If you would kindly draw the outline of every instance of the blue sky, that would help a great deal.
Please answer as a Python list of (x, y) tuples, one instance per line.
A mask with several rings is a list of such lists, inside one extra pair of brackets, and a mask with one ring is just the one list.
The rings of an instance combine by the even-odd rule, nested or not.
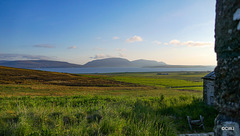
[(59, 60), (82, 64), (95, 59), (100, 59), (110, 57), (119, 57), (131, 60), (144, 59), (163, 61), (169, 64), (196, 65), (216, 65), (216, 55), (214, 52), (214, 40), (215, 0), (120, 0), (26, 0), (0, 0), (0, 60), (31, 59), (42, 59)]

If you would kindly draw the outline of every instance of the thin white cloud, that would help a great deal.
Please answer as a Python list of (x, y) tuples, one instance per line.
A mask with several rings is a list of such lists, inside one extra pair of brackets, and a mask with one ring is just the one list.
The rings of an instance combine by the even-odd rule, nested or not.
[(72, 46), (68, 47), (68, 49), (76, 49), (78, 47), (76, 46)]
[(111, 39), (116, 40), (121, 39), (119, 37), (115, 36)]
[(169, 44), (174, 45), (181, 45), (182, 43), (178, 40), (171, 40), (169, 43)]
[(117, 51), (118, 55), (117, 57), (122, 57), (120, 58), (126, 57), (125, 53), (123, 53), (127, 50), (124, 48), (116, 48), (115, 50)]
[(214, 44), (210, 42), (206, 42), (192, 41), (186, 41), (188, 42), (184, 42), (181, 44), (186, 45), (190, 47), (197, 46), (201, 46), (212, 45)]
[(47, 48), (55, 48), (55, 46), (48, 44), (37, 44), (39, 45), (34, 45), (34, 47)]
[(213, 45), (213, 43), (211, 42), (206, 42), (194, 41), (190, 41), (182, 42), (178, 40), (172, 40), (168, 43), (165, 44), (168, 45), (169, 43), (169, 45), (184, 46), (192, 47), (201, 46)]
[(169, 45), (169, 43), (164, 43), (164, 45)]
[(126, 55), (125, 54), (120, 52), (118, 55), (120, 57), (126, 57)]
[(102, 54), (97, 54), (93, 57), (89, 57), (92, 59), (99, 59), (112, 58), (123, 57), (127, 56), (123, 53), (119, 52), (118, 55), (114, 55)]
[(130, 43), (137, 42), (142, 42), (143, 40), (140, 36), (136, 36), (136, 35), (126, 40), (126, 42)]
[(153, 44), (161, 45), (162, 43), (159, 41), (153, 41)]
[(114, 56), (103, 54), (97, 54), (93, 57), (89, 57), (92, 59), (99, 59), (110, 58)]

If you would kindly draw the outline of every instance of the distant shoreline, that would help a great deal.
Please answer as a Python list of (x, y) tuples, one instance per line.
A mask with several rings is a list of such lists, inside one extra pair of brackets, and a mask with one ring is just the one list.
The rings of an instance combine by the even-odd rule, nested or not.
[(48, 71), (55, 72), (69, 73), (78, 74), (89, 74), (106, 73), (117, 73), (134, 72), (169, 72), (186, 71), (213, 71), (215, 67), (216, 66), (198, 66), (200, 67), (194, 66), (196, 67), (189, 66), (185, 66), (183, 67), (163, 67), (147, 68), (121, 67), (98, 67), (80, 68), (33, 68), (31, 69), (38, 70)]
[(213, 65), (164, 65), (162, 66), (147, 66), (142, 68), (192, 68), (207, 67), (217, 67)]

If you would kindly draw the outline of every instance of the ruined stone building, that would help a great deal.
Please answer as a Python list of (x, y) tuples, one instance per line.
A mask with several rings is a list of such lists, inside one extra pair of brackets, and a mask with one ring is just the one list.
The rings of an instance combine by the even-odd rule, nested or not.
[(214, 103), (214, 91), (215, 77), (215, 73), (214, 71), (210, 73), (201, 79), (203, 79), (203, 98), (204, 102), (208, 105), (213, 105)]

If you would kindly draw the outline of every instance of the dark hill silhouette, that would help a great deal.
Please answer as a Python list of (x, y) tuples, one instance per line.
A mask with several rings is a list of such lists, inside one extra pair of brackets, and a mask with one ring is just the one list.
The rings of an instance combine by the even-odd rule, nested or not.
[(141, 60), (130, 61), (126, 59), (122, 58), (108, 58), (104, 59), (94, 60), (89, 62), (84, 65), (73, 64), (71, 63), (59, 61), (41, 60), (24, 60), (8, 61), (2, 60), (4, 61), (0, 61), (0, 66), (5, 66), (19, 68), (71, 68), (90, 67), (151, 67), (162, 66), (166, 66), (166, 63), (162, 62), (159, 62), (151, 60), (147, 60), (139, 59)]
[(42, 60), (17, 60), (15, 61), (0, 61), (0, 65), (3, 66), (13, 67), (20, 68), (67, 68), (82, 67), (82, 65), (73, 64), (66, 62), (58, 61)]
[(159, 62), (151, 60), (147, 60), (139, 59), (141, 60), (130, 61), (126, 59), (120, 58), (108, 58), (104, 59), (94, 60), (89, 62), (84, 65), (86, 67), (143, 67), (160, 66), (165, 65), (167, 64), (163, 62)]
[(132, 65), (130, 61), (126, 59), (120, 58), (108, 58), (104, 59), (94, 60), (89, 62), (84, 65), (86, 67), (131, 67)]
[(162, 62), (158, 62), (153, 60), (149, 60), (139, 59), (140, 60), (131, 61), (132, 65), (136, 67), (148, 67), (155, 66), (159, 66), (168, 65), (166, 63)]

